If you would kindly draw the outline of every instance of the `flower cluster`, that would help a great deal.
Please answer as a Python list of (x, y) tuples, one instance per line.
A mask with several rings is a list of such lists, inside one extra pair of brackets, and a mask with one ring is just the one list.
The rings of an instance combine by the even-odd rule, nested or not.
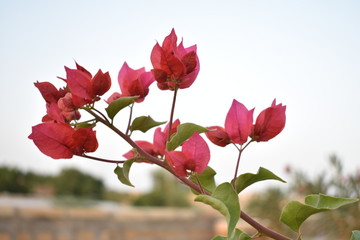
[(212, 126), (207, 128), (211, 130), (205, 134), (211, 142), (219, 146), (223, 147), (231, 143), (239, 144), (241, 145), (247, 142), (250, 136), (251, 141), (256, 141), (258, 142), (267, 141), (278, 135), (283, 129), (285, 125), (286, 117), (285, 113), (286, 107), (281, 104), (276, 105), (276, 100), (274, 99), (271, 106), (262, 111), (258, 116), (254, 124), (253, 121), (253, 115), (254, 109), (249, 110), (241, 103), (236, 100), (234, 100), (227, 114), (225, 122), (225, 128), (220, 126)]
[(166, 90), (168, 89), (173, 90), (177, 88), (183, 89), (191, 86), (195, 80), (198, 74), (200, 68), (199, 61), (196, 51), (197, 48), (196, 45), (186, 48), (184, 48), (182, 41), (177, 47), (177, 37), (173, 28), (170, 34), (164, 40), (162, 46), (157, 43), (154, 47), (151, 54), (151, 61), (154, 68), (152, 72), (159, 88), (162, 90)]
[[(46, 113), (40, 124), (33, 126), (29, 137), (42, 153), (54, 159), (70, 158), (77, 156), (117, 164), (114, 171), (122, 183), (133, 187), (129, 179), (130, 168), (134, 162), (143, 162), (155, 164), (169, 172), (199, 195), (194, 199), (211, 206), (225, 216), (228, 226), (227, 237), (218, 236), (212, 239), (249, 239), (253, 238), (236, 228), (238, 220), (242, 218), (259, 231), (254, 237), (265, 235), (275, 239), (289, 240), (290, 239), (263, 226), (240, 209), (238, 196), (243, 189), (256, 182), (264, 180), (283, 180), (268, 170), (260, 167), (257, 174), (238, 174), (241, 154), (250, 143), (268, 141), (278, 135), (284, 128), (286, 120), (286, 107), (273, 101), (271, 106), (261, 111), (254, 122), (254, 109), (249, 110), (241, 103), (234, 99), (225, 119), (224, 126), (211, 126), (206, 128), (193, 123), (181, 123), (179, 119), (173, 121), (177, 91), (192, 86), (199, 72), (200, 66), (195, 45), (185, 48), (182, 41), (178, 45), (175, 30), (173, 28), (162, 44), (156, 43), (152, 50), (150, 58), (153, 68), (147, 72), (145, 68), (131, 69), (125, 61), (118, 74), (118, 82), (120, 90), (103, 99), (106, 105), (105, 112), (98, 110), (95, 106), (111, 86), (110, 74), (99, 69), (94, 76), (83, 67), (76, 63), (76, 69), (65, 68), (66, 78), (58, 78), (65, 82), (65, 86), (58, 89), (50, 82), (36, 82), (35, 86), (44, 98), (46, 106)], [(292, 201), (283, 208), (280, 220), (287, 225), (301, 237), (299, 229), (303, 221), (311, 215), (357, 201), (356, 199), (335, 198), (323, 195), (309, 195), (304, 204)], [(132, 120), (133, 106), (144, 101), (154, 81), (160, 90), (170, 90), (174, 94), (168, 124), (163, 128), (158, 126), (166, 122), (157, 122), (149, 116), (141, 116)], [(210, 142), (222, 147), (232, 144), (239, 150), (233, 180), (216, 185), (215, 177), (216, 172), (208, 166), (210, 159), (210, 149), (206, 141), (200, 134), (205, 133)], [(103, 124), (127, 142), (133, 148), (122, 156), (127, 160), (108, 160), (86, 154), (97, 151), (98, 145), (95, 128), (98, 124)], [(115, 125), (114, 118), (125, 106), (130, 108), (127, 127), (123, 131)], [(144, 133), (155, 127), (152, 142), (132, 139), (132, 132), (138, 130)], [(86, 112), (85, 116), (91, 118), (83, 120), (80, 111)]]
[(64, 88), (58, 89), (52, 84), (48, 82), (36, 82), (35, 85), (38, 88), (46, 103), (47, 114), (42, 119), (43, 123), (37, 125), (32, 128), (32, 132), (29, 136), (34, 142), (41, 152), (55, 159), (66, 158), (71, 158), (75, 155), (81, 155), (86, 152), (93, 152), (97, 149), (98, 145), (95, 133), (91, 125), (86, 128), (82, 128), (79, 126), (72, 127), (71, 122), (81, 119), (78, 109), (87, 104), (93, 104), (104, 94), (110, 89), (111, 84), (111, 80), (108, 72), (104, 73), (100, 70), (94, 76), (83, 67), (76, 63), (76, 69), (71, 69), (65, 66), (66, 78), (61, 78), (67, 84)]
[[(93, 129), (97, 123), (96, 119), (86, 122), (89, 124), (81, 124), (79, 109), (91, 109), (110, 88), (111, 82), (109, 72), (104, 73), (100, 70), (93, 76), (88, 70), (76, 63), (76, 69), (65, 68), (67, 78), (61, 78), (67, 85), (63, 88), (57, 89), (50, 82), (39, 82), (35, 83), (46, 102), (47, 113), (43, 118), (43, 123), (34, 126), (29, 137), (43, 153), (55, 159), (64, 158), (70, 158), (74, 155), (82, 156), (88, 152), (94, 152), (98, 146), (96, 133)], [(197, 77), (200, 67), (195, 45), (185, 48), (182, 41), (177, 46), (177, 37), (173, 28), (171, 33), (165, 38), (162, 44), (156, 43), (152, 50), (150, 58), (153, 66), (153, 70), (146, 72), (145, 68), (131, 69), (125, 61), (118, 74), (118, 82), (121, 92), (116, 92), (106, 99), (106, 103), (110, 104), (114, 101), (123, 97), (136, 97), (134, 101), (138, 103), (142, 103), (149, 92), (150, 85), (156, 81), (159, 89), (164, 90), (174, 90), (187, 88), (191, 86)], [(234, 100), (226, 117), (225, 127), (215, 126), (209, 127), (206, 135), (211, 142), (222, 147), (231, 143), (244, 144), (250, 136), (251, 141), (266, 141), (276, 136), (285, 126), (285, 106), (275, 104), (275, 100), (271, 106), (260, 113), (253, 125), (253, 109), (249, 110), (242, 104)], [(196, 131), (181, 144), (182, 151), (168, 150), (166, 145), (169, 140), (177, 131), (180, 121), (168, 122), (164, 130), (159, 127), (154, 130), (153, 143), (141, 140), (134, 141), (137, 147), (157, 159), (165, 160), (178, 176), (184, 177), (194, 172), (201, 173), (208, 165), (210, 158), (210, 150), (205, 140)], [(135, 147), (123, 155), (127, 159), (138, 158), (138, 161), (152, 162), (144, 159)]]
[[(88, 70), (76, 63), (76, 69), (65, 68), (66, 78), (61, 78), (67, 85), (60, 89), (56, 89), (54, 85), (48, 82), (39, 82), (35, 83), (46, 102), (47, 113), (43, 118), (43, 123), (34, 126), (29, 137), (44, 154), (55, 159), (70, 158), (74, 155), (81, 156), (88, 152), (94, 152), (98, 146), (95, 132), (93, 128), (96, 122), (88, 122), (92, 124), (80, 124), (79, 121), (81, 117), (79, 109), (92, 107), (96, 101), (110, 89), (111, 81), (109, 73), (104, 73), (100, 70), (93, 76)], [(118, 74), (118, 82), (121, 92), (115, 92), (104, 101), (109, 104), (122, 97), (136, 97), (135, 101), (140, 104), (148, 94), (150, 85), (156, 80), (159, 89), (164, 90), (184, 89), (190, 87), (197, 77), (200, 67), (195, 45), (187, 48), (183, 47), (183, 41), (177, 46), (177, 38), (174, 28), (164, 40), (162, 46), (156, 43), (151, 53), (152, 70), (147, 72), (145, 68), (131, 69), (125, 61)], [(166, 144), (169, 138), (176, 132), (181, 121), (177, 120), (167, 126), (163, 130), (159, 127), (154, 131), (153, 143), (146, 141), (139, 140), (134, 143), (150, 155), (167, 161), (180, 175), (184, 175), (184, 169), (191, 171), (200, 172), (206, 167), (210, 157), (210, 153), (206, 143), (200, 136), (195, 134), (183, 146), (184, 157), (188, 147), (195, 143), (201, 142), (200, 146), (205, 146), (206, 161), (197, 158), (198, 154), (191, 156), (179, 158), (174, 157), (180, 154), (176, 151), (167, 151)], [(141, 157), (135, 148), (122, 155), (127, 159)]]

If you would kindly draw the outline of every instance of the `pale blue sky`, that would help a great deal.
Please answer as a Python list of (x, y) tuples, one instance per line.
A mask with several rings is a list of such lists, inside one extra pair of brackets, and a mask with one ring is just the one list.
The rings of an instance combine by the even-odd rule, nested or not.
[[(45, 112), (45, 104), (32, 82), (39, 81), (50, 81), (59, 86), (63, 83), (55, 76), (65, 76), (63, 65), (74, 67), (74, 59), (93, 73), (100, 68), (104, 71), (109, 71), (113, 81), (113, 89), (106, 96), (119, 89), (116, 79), (119, 69), (125, 60), (131, 68), (151, 67), (150, 52), (156, 41), (161, 42), (174, 26), (179, 38), (183, 37), (185, 46), (197, 44), (201, 67), (198, 78), (191, 88), (179, 92), (176, 114), (183, 122), (193, 122), (204, 126), (224, 124), (225, 116), (234, 98), (251, 108), (255, 107), (255, 115), (270, 105), (274, 98), (287, 106), (287, 124), (282, 134), (267, 143), (254, 144), (244, 152), (240, 172), (256, 172), (259, 166), (263, 166), (284, 177), (283, 168), (289, 164), (310, 172), (322, 171), (329, 155), (335, 153), (344, 160), (346, 169), (353, 170), (360, 167), (360, 150), (358, 137), (360, 133), (360, 1), (279, 1), (264, 0), (260, 1), (105, 1), (2, 1), (0, 3), (0, 60), (2, 93), (0, 97), (1, 110), (0, 127), (0, 163), (35, 171), (57, 173), (62, 166), (75, 166), (104, 179), (109, 186), (119, 189), (128, 189), (120, 185), (112, 171), (115, 166), (78, 158), (67, 160), (53, 160), (41, 154), (31, 141), (27, 139), (33, 125), (38, 124)], [(151, 115), (155, 120), (166, 121), (171, 102), (171, 92), (158, 90), (154, 84), (145, 102), (136, 106), (135, 115)], [(211, 165), (219, 171), (219, 180), (228, 180), (232, 174), (236, 158), (235, 148), (229, 147), (224, 149), (213, 147)], [(100, 148), (96, 155), (117, 159), (130, 148), (102, 128), (98, 128)], [(141, 189), (146, 189), (149, 181), (147, 172), (152, 168), (141, 163), (132, 170), (133, 183)], [(151, 139), (153, 135), (135, 134), (135, 139)], [(124, 114), (118, 117), (119, 124), (126, 117)]]

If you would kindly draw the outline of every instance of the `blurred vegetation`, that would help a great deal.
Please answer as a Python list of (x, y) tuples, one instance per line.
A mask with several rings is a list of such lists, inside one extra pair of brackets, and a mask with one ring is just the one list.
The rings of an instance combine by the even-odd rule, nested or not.
[(153, 172), (153, 187), (151, 191), (145, 194), (141, 195), (136, 199), (134, 200), (133, 205), (138, 206), (159, 206), (182, 207), (186, 207), (190, 206), (190, 202), (188, 198), (189, 194), (188, 188), (179, 183), (173, 176), (166, 172), (162, 170), (158, 170)]
[[(256, 195), (249, 203), (246, 208), (249, 214), (262, 219), (269, 227), (291, 235), (290, 229), (279, 221), (282, 208), (286, 203), (292, 200), (298, 200), (302, 203), (305, 195), (322, 193), (328, 195), (339, 197), (354, 198), (360, 198), (360, 170), (358, 169), (351, 173), (345, 173), (341, 160), (334, 155), (330, 157), (328, 166), (324, 166), (324, 170), (312, 178), (303, 171), (293, 170), (290, 167), (286, 169), (290, 177), (288, 181), (290, 186), (286, 189), (270, 188)], [(334, 240), (345, 239), (350, 239), (351, 231), (360, 229), (360, 202), (348, 205), (340, 208), (334, 211), (330, 211), (318, 214), (311, 217), (306, 221), (302, 227), (302, 231), (307, 239), (313, 238)]]
[(63, 169), (59, 175), (54, 178), (53, 184), (55, 192), (55, 195), (62, 196), (75, 196), (83, 198), (98, 199), (103, 199), (105, 189), (104, 185), (102, 181), (87, 174), (83, 173), (76, 169), (68, 168), (70, 169)]
[(160, 206), (185, 207), (190, 205), (188, 189), (176, 181), (175, 177), (164, 171), (153, 171), (153, 187), (148, 193), (142, 194), (133, 194), (125, 192), (120, 192), (109, 190), (104, 186), (103, 181), (73, 168), (67, 168), (62, 170), (58, 175), (54, 176), (37, 174), (32, 172), (25, 172), (14, 168), (4, 167), (0, 167), (0, 193), (23, 194), (31, 194), (56, 196), (58, 201), (57, 204), (64, 204), (73, 205), (79, 203), (86, 206), (87, 202), (83, 199), (102, 200), (106, 200), (129, 205), (140, 206)]
[(26, 194), (34, 192), (35, 188), (39, 186), (48, 185), (53, 181), (53, 177), (49, 176), (35, 174), (31, 172), (24, 173), (23, 171), (14, 168), (4, 167), (0, 167), (0, 192), (17, 193)]
[(59, 196), (73, 196), (81, 198), (103, 199), (105, 190), (104, 185), (102, 181), (87, 174), (85, 174), (78, 170), (70, 168), (63, 169), (58, 176), (43, 175), (30, 172), (24, 172), (14, 168), (4, 167), (0, 167), (0, 192), (19, 194), (34, 194), (41, 188), (47, 188), (51, 190), (52, 194)]

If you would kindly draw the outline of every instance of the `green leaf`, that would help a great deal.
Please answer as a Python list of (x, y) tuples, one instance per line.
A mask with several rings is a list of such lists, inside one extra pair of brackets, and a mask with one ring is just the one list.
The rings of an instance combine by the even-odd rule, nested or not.
[(201, 133), (208, 132), (209, 130), (201, 126), (191, 123), (183, 123), (185, 124), (180, 124), (177, 128), (177, 132), (172, 136), (169, 142), (168, 142), (166, 146), (168, 151), (170, 151), (174, 150), (184, 142), (188, 139), (196, 132)]
[(252, 238), (247, 234), (238, 229), (235, 229), (235, 230), (230, 237), (230, 238), (225, 237), (221, 236), (217, 236), (211, 239), (214, 240), (248, 240)]
[(135, 101), (138, 97), (136, 96), (134, 97), (121, 97), (111, 102), (106, 109), (105, 109), (110, 119), (113, 119), (119, 111), (135, 102)]
[(352, 235), (350, 240), (360, 240), (360, 231), (358, 230), (354, 230), (353, 232), (352, 230)]
[(205, 195), (198, 195), (195, 199), (195, 201), (202, 202), (212, 207), (217, 210), (223, 215), (224, 215), (226, 220), (228, 224), (228, 236), (231, 236), (240, 217), (240, 206), (238, 196), (234, 190), (230, 183), (223, 183), (216, 188), (214, 192), (211, 196)]
[(247, 187), (257, 182), (267, 180), (277, 180), (285, 183), (285, 181), (270, 171), (264, 168), (261, 167), (257, 170), (259, 171), (255, 174), (249, 173), (241, 174), (236, 180), (236, 189), (237, 193), (239, 193), (245, 189)]
[(166, 123), (167, 122), (159, 122), (155, 121), (149, 116), (142, 116), (134, 119), (130, 127), (131, 132), (132, 131), (139, 130), (143, 132), (144, 133), (150, 129), (156, 126)]
[(97, 125), (94, 123), (78, 123), (80, 124), (76, 124), (76, 128), (83, 128), (94, 127)]
[[(197, 176), (203, 188), (208, 192), (212, 193), (215, 189), (216, 188), (215, 179), (216, 172), (209, 166), (202, 172), (203, 173), (197, 174)], [(192, 174), (189, 179), (196, 184), (198, 184), (197, 180), (196, 179)], [(195, 194), (199, 194), (199, 193), (192, 189), (192, 192)]]
[(221, 236), (217, 236), (211, 239), (212, 240), (227, 240), (228, 238)]
[(114, 170), (114, 172), (117, 176), (121, 183), (122, 183), (129, 186), (134, 187), (134, 186), (130, 181), (129, 176), (129, 172), (132, 165), (138, 158), (133, 158), (126, 161), (125, 162), (122, 167), (117, 166)]
[(348, 204), (350, 204), (358, 201), (358, 199), (342, 198), (335, 197), (329, 196), (322, 194), (313, 194), (305, 197), (305, 204), (316, 208), (327, 209), (332, 210)]
[(314, 214), (330, 210), (336, 209), (340, 207), (348, 204), (353, 203), (358, 201), (358, 199), (341, 198), (333, 197), (321, 194), (317, 195), (310, 195), (305, 198), (305, 204), (301, 203), (297, 201), (292, 201), (287, 204), (283, 209), (280, 217), (280, 221), (281, 221), (290, 227), (293, 231), (298, 232), (303, 222), (309, 217)]
[(230, 240), (246, 240), (251, 239), (251, 237), (245, 233), (243, 232), (239, 229), (235, 229), (235, 230), (229, 239)]

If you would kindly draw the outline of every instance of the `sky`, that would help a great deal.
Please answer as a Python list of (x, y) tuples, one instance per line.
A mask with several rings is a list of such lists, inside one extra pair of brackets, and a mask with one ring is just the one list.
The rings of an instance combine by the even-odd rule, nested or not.
[[(224, 125), (225, 117), (233, 99), (243, 103), (248, 109), (255, 108), (255, 117), (276, 98), (277, 102), (287, 106), (286, 113), (287, 121), (283, 133), (266, 143), (252, 143), (243, 153), (240, 165), (240, 173), (251, 172), (255, 173), (261, 165), (287, 180), (283, 168), (288, 165), (311, 174), (326, 170), (330, 154), (337, 154), (343, 161), (346, 170), (352, 172), (360, 168), (359, 126), (360, 120), (360, 1), (305, 0), (301, 1), (264, 0), (192, 1), (188, 0), (178, 1), (91, 1), (44, 1), (1, 0), (0, 5), (0, 61), (2, 93), (0, 97), (1, 116), (0, 121), (0, 165), (15, 167), (40, 173), (55, 174), (65, 167), (73, 167), (102, 179), (111, 189), (133, 191), (119, 183), (113, 171), (115, 165), (98, 162), (77, 157), (65, 160), (54, 160), (42, 154), (28, 137), (32, 126), (39, 124), (45, 112), (45, 102), (32, 83), (48, 81), (59, 87), (64, 86), (57, 76), (65, 76), (64, 65), (74, 69), (76, 61), (94, 74), (100, 69), (109, 72), (113, 82), (112, 87), (105, 97), (118, 90), (117, 74), (125, 60), (134, 70), (142, 67), (151, 70), (150, 53), (156, 42), (161, 43), (174, 27), (179, 40), (183, 39), (185, 47), (196, 44), (200, 63), (200, 73), (191, 88), (180, 90), (174, 116), (184, 122), (192, 122), (203, 126)], [(134, 116), (149, 115), (157, 121), (168, 121), (173, 92), (159, 90), (154, 83), (145, 101), (134, 107)], [(236, 149), (231, 146), (224, 148), (211, 146), (211, 165), (217, 172), (217, 181), (229, 181), (233, 175), (237, 154)], [(98, 125), (96, 129), (99, 142), (99, 150), (93, 156), (122, 160), (122, 154), (131, 149), (128, 145), (105, 128)], [(151, 171), (157, 168), (148, 164), (139, 164), (132, 168), (130, 177), (137, 190), (148, 190), (151, 185)], [(151, 140), (153, 132), (146, 133), (133, 133), (134, 140)], [(115, 121), (122, 130), (128, 113), (124, 109)], [(107, 106), (101, 101), (98, 108)]]

